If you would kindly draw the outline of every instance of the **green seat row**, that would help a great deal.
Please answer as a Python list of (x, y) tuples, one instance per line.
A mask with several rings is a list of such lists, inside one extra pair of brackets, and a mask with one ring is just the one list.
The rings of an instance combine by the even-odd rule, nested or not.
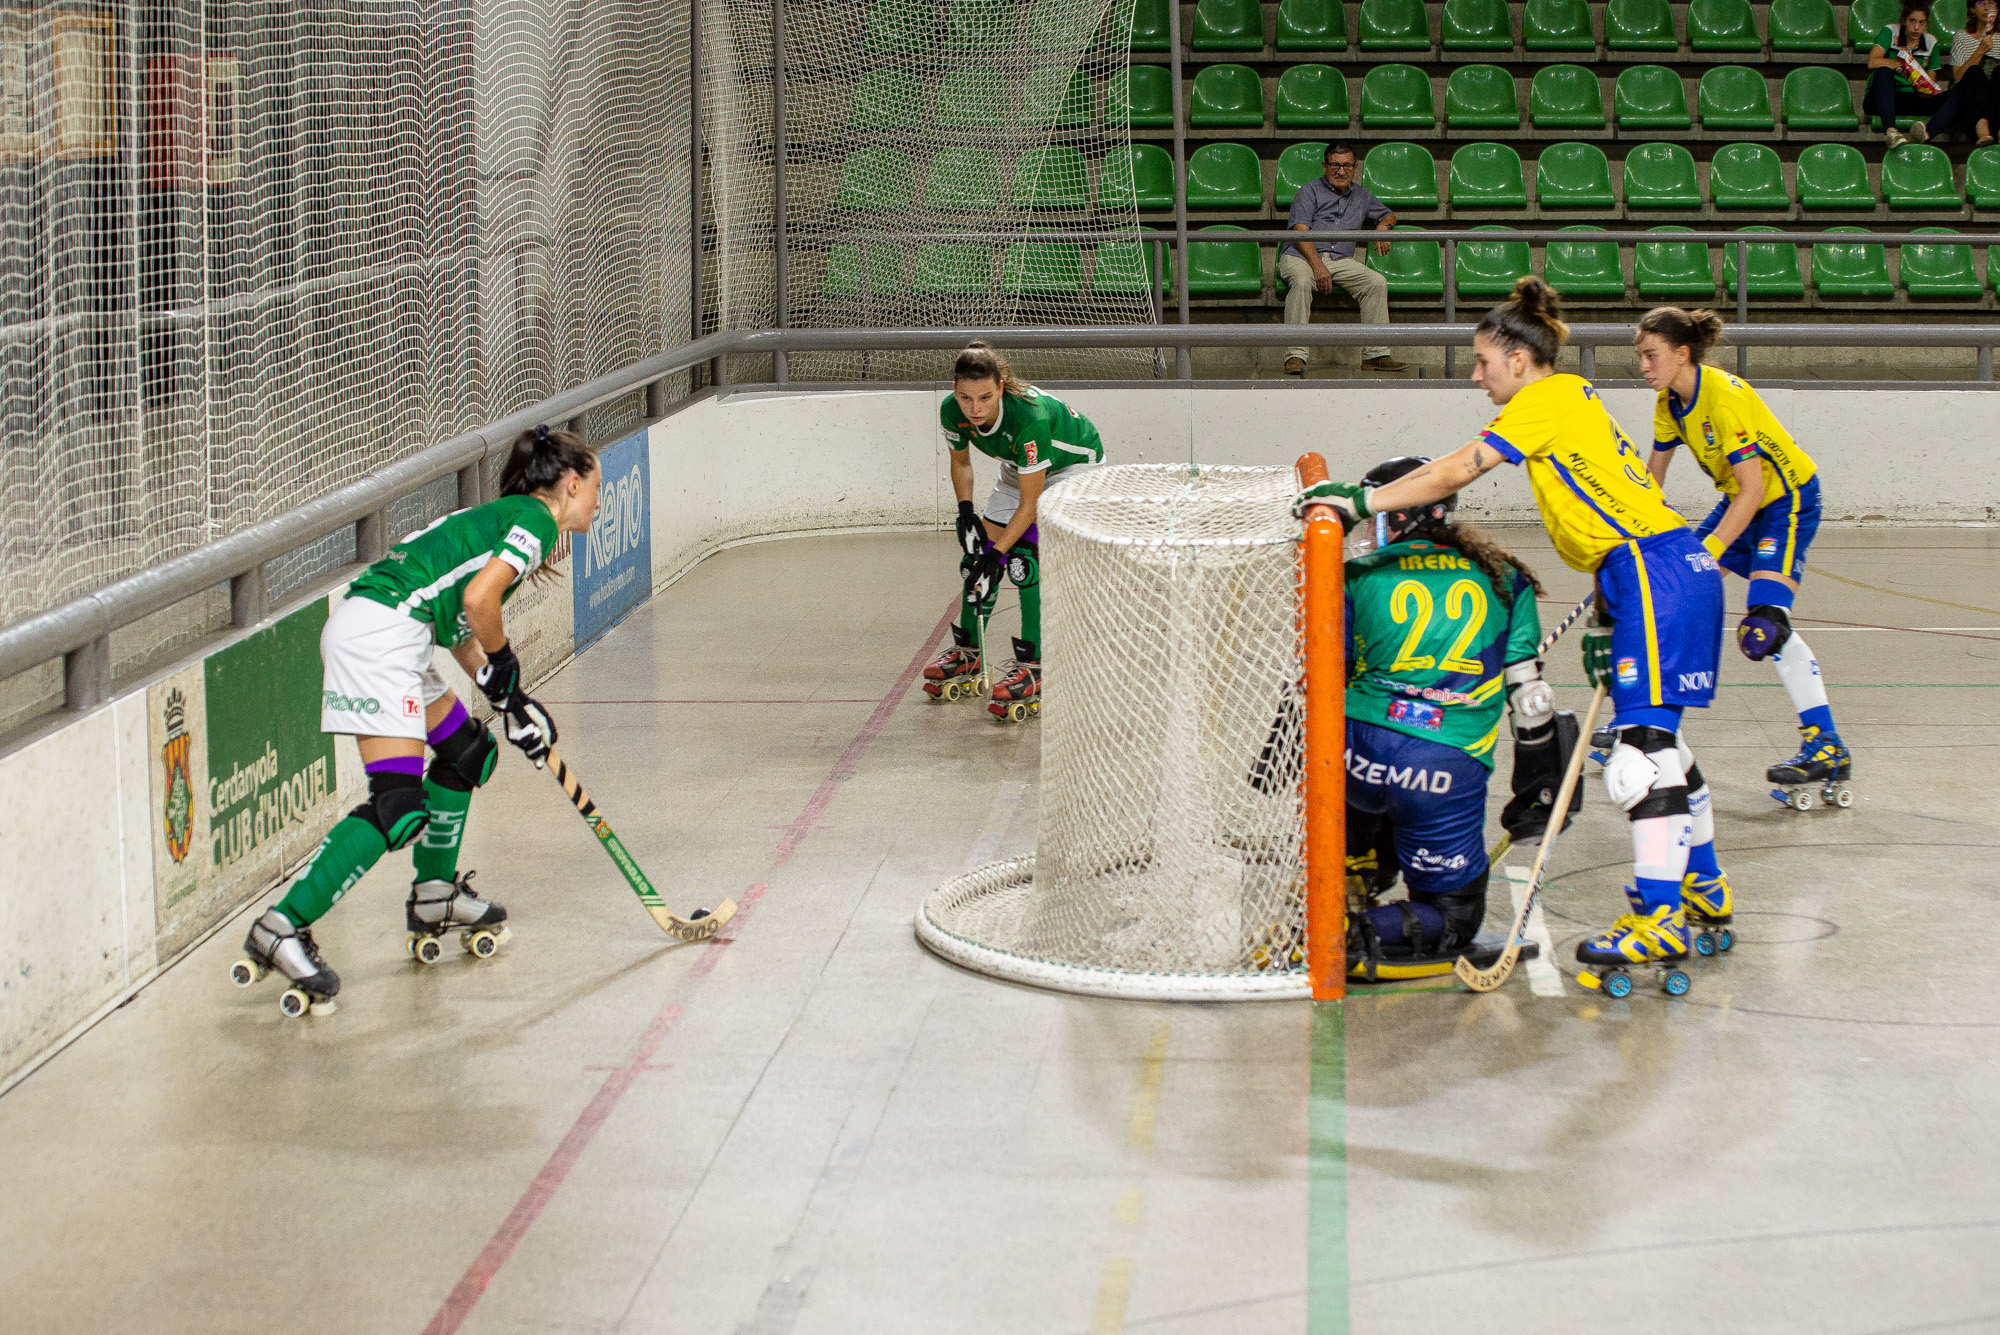
[[(820, 293), (825, 297), (892, 299), (910, 296), (982, 295), (994, 291), (993, 250), (984, 243), (945, 243), (917, 246), (911, 265), (909, 247), (887, 243), (868, 243), (866, 284), (862, 274), (862, 245), (853, 242), (830, 248)], [(1019, 295), (1075, 296), (1085, 291), (1084, 247), (1073, 243), (1023, 242), (1008, 246), (1001, 265), (999, 289)], [(1087, 290), (1099, 293), (1150, 292), (1153, 286), (1151, 264), (1138, 243), (1109, 243), (1097, 245)]]
[[(1580, 65), (1558, 64), (1541, 67), (1530, 80), (1528, 115), (1535, 128), (1603, 130), (1615, 120), (1622, 129), (1688, 129), (1695, 123), (1680, 75), (1661, 65), (1639, 65), (1623, 70), (1615, 82), (1609, 117), (1597, 75)], [(1758, 70), (1727, 64), (1707, 71), (1699, 81), (1696, 100), (1704, 128), (1772, 132), (1779, 122), (1767, 84)], [(1518, 128), (1522, 121), (1514, 76), (1501, 66), (1477, 64), (1456, 68), (1445, 82), (1445, 124), (1452, 128)], [(1372, 67), (1362, 80), (1361, 125), (1367, 128), (1430, 127), (1437, 117), (1430, 78), (1412, 65), (1386, 64)], [(1859, 125), (1851, 84), (1839, 70), (1817, 65), (1797, 68), (1785, 78), (1780, 99), (1785, 124), (1796, 129), (1853, 131)], [(1294, 123), (1346, 124), (1344, 120)]]

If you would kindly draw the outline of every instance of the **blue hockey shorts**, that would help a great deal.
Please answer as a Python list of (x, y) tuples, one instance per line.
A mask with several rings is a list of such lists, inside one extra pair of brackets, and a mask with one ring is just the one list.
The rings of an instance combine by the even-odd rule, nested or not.
[[(1817, 475), (1800, 488), (1762, 507), (1744, 532), (1722, 554), (1718, 563), (1725, 569), (1747, 579), (1767, 575), (1784, 575), (1796, 581), (1802, 578), (1809, 548), (1821, 519), (1820, 484)], [(1704, 538), (1715, 531), (1728, 507), (1726, 500), (1718, 504), (1696, 530), (1696, 538)]]
[(1393, 828), (1395, 852), (1410, 890), (1437, 894), (1453, 891), (1485, 876), (1488, 866), (1483, 839), (1489, 770), (1462, 750), (1351, 719), (1347, 724), (1347, 805), (1375, 815), (1386, 815)]
[(1605, 608), (1613, 618), (1611, 700), (1619, 714), (1648, 707), (1707, 707), (1715, 694), (1724, 618), (1722, 571), (1691, 530), (1683, 527), (1646, 538), (1628, 540), (1605, 557), (1597, 576)]

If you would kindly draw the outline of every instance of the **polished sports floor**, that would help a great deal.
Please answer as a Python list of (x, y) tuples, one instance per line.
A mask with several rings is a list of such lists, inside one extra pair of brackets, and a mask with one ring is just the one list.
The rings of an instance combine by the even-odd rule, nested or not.
[[(225, 979), (247, 921), (240, 918), (0, 1100), (0, 1329), (11, 1332), (712, 1332), (721, 1335), (1062, 1332), (2000, 1331), (2000, 813), (2000, 532), (1882, 528), (1824, 530), (1798, 610), (1857, 761), (1852, 810), (1785, 810), (1760, 776), (1795, 749), (1794, 717), (1772, 670), (1727, 653), (1717, 707), (1691, 716), (1689, 735), (1715, 791), (1720, 848), (1739, 895), (1738, 944), (1673, 1001), (1646, 980), (1623, 1002), (1575, 986), (1574, 941), (1621, 911), (1628, 828), (1598, 787), (1555, 853), (1547, 909), (1560, 969), (1480, 997), (1446, 986), (1358, 994), (1343, 1005), (1174, 1006), (1067, 998), (986, 981), (928, 957), (909, 928), (922, 896), (965, 867), (1033, 848), (1038, 726), (994, 726), (979, 705), (929, 706), (914, 683), (942, 636), (956, 582), (951, 534), (821, 537), (743, 546), (707, 560), (545, 685), (570, 763), (681, 911), (732, 895), (743, 907), (718, 943), (677, 947), (655, 929), (554, 784), (510, 752), (475, 803), (465, 863), (511, 912), (516, 937), (497, 960), (417, 967), (402, 950), (407, 858), (393, 854), (332, 911), (318, 935), (344, 986), (336, 1016), (285, 1020), (272, 982), (240, 992)], [(1501, 534), (1548, 577), (1550, 621), (1585, 588), (1535, 529)], [(1573, 637), (1550, 661), (1565, 707), (1587, 702)]]

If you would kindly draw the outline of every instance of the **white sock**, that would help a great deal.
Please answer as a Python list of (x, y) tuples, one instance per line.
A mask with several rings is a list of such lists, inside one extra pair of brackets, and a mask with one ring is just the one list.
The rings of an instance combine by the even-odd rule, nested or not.
[(1810, 710), (1827, 708), (1828, 698), (1816, 659), (1806, 642), (1795, 631), (1788, 639), (1783, 648), (1772, 660), (1798, 714), (1804, 718)]

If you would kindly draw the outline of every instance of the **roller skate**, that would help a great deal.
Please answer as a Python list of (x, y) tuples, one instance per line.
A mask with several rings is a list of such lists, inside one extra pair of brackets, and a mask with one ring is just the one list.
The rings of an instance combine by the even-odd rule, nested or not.
[(1577, 983), (1589, 990), (1601, 989), (1611, 998), (1624, 998), (1633, 990), (1629, 967), (1651, 965), (1669, 996), (1684, 996), (1690, 988), (1689, 975), (1679, 966), (1687, 957), (1687, 930), (1685, 912), (1678, 906), (1660, 906), (1647, 912), (1634, 889), (1628, 886), (1625, 892), (1635, 911), (1619, 918), (1608, 932), (1579, 944), (1576, 959), (1586, 967), (1578, 973)]
[(1682, 906), (1690, 929), (1695, 952), (1703, 957), (1733, 949), (1733, 896), (1725, 875), (1719, 874), (1712, 878), (1702, 878), (1698, 873), (1690, 872), (1684, 877), (1681, 888)]
[(952, 628), (953, 645), (925, 667), (923, 689), (933, 703), (954, 701), (986, 693), (987, 683), (982, 665), (982, 656), (971, 635), (955, 624)]
[(335, 997), (341, 984), (338, 977), (327, 965), (317, 950), (308, 926), (295, 925), (286, 915), (274, 906), (255, 919), (244, 944), (245, 957), (230, 967), (230, 979), (237, 987), (249, 987), (274, 970), (283, 974), (293, 985), (280, 995), (279, 1008), (289, 1018), (299, 1018), (309, 1013), (325, 1016), (336, 1011)]
[(432, 880), (416, 881), (406, 902), (407, 950), (411, 957), (422, 964), (436, 963), (443, 955), (442, 937), (457, 929), (463, 949), (477, 958), (489, 959), (511, 939), (511, 930), (506, 925), (506, 910), (501, 905), (478, 898), (468, 889), (475, 872), (462, 872), (456, 881)]
[(1821, 805), (1851, 808), (1854, 798), (1847, 781), (1851, 773), (1852, 756), (1836, 733), (1808, 725), (1800, 727), (1802, 742), (1798, 755), (1767, 769), (1767, 780), (1777, 786), (1770, 791), (1773, 798), (1800, 811), (1810, 810), (1813, 806), (1812, 789), (1818, 787)]
[(987, 708), (997, 721), (1020, 723), (1031, 717), (1038, 717), (1041, 711), (1041, 666), (1038, 656), (1038, 647), (1016, 637), (1012, 642), (1016, 657), (1002, 665), (1000, 673), (992, 684), (992, 699)]

